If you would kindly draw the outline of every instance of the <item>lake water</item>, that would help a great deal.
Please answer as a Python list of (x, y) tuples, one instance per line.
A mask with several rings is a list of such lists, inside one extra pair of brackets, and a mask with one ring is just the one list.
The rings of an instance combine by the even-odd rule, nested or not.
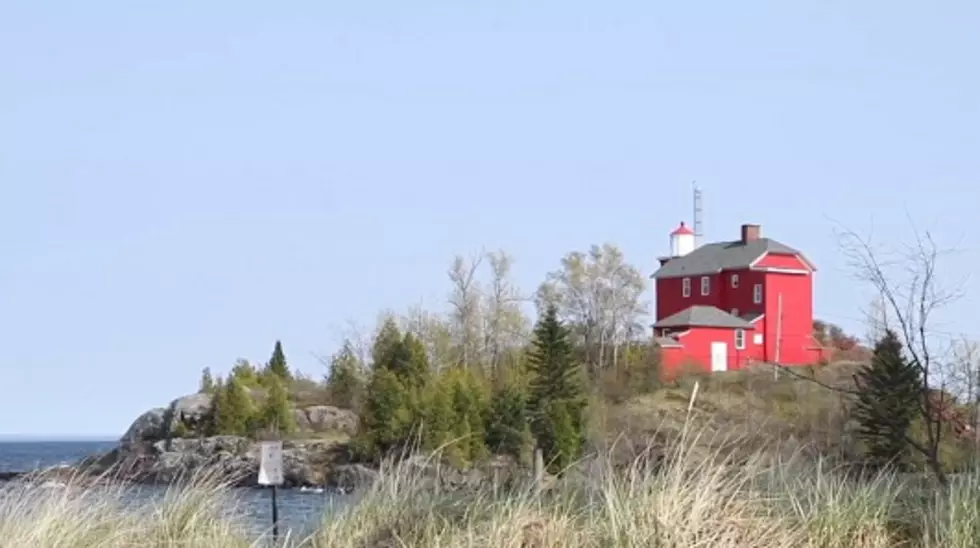
[[(0, 471), (24, 471), (66, 464), (72, 464), (89, 455), (115, 448), (116, 442), (82, 441), (22, 441), (12, 442), (0, 442)], [(294, 535), (301, 535), (317, 527), (327, 515), (339, 507), (349, 503), (348, 497), (328, 493), (305, 492), (291, 490), (279, 490), (277, 497), (281, 532), (292, 530)], [(253, 535), (270, 531), (272, 521), (271, 512), (271, 492), (267, 489), (233, 489), (232, 496), (247, 519), (246, 526)], [(134, 486), (129, 493), (135, 503), (154, 501), (166, 492), (166, 487), (148, 486)]]

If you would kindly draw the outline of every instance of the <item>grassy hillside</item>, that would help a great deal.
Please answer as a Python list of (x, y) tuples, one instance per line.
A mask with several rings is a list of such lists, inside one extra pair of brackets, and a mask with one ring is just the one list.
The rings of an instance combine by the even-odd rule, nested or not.
[[(596, 442), (607, 446), (611, 444), (641, 447), (650, 442), (668, 446), (678, 438), (685, 425), (693, 419), (703, 426), (703, 432), (698, 441), (699, 451), (709, 453), (722, 449), (742, 458), (761, 452), (778, 458), (797, 453), (837, 465), (860, 463), (862, 448), (851, 412), (853, 395), (826, 388), (854, 389), (853, 376), (862, 364), (855, 362), (840, 362), (818, 367), (793, 369), (794, 375), (765, 365), (746, 370), (705, 375), (691, 375), (651, 393), (632, 398), (621, 404), (603, 406), (595, 418)], [(954, 436), (951, 429), (946, 429), (942, 450), (948, 471), (959, 471), (970, 465), (974, 447), (972, 442)], [(688, 410), (696, 385), (697, 391), (693, 406)], [(633, 453), (620, 449), (625, 459)]]

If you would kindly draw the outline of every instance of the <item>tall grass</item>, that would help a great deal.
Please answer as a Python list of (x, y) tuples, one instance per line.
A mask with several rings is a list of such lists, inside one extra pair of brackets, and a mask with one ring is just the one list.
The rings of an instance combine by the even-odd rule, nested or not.
[[(980, 481), (973, 475), (958, 479), (946, 490), (894, 475), (858, 476), (838, 471), (822, 461), (807, 460), (800, 454), (774, 460), (772, 451), (736, 461), (728, 451), (704, 451), (710, 430), (688, 428), (659, 459), (652, 450), (640, 451), (624, 466), (601, 454), (578, 464), (542, 491), (521, 480), (507, 486), (489, 486), (450, 492), (433, 480), (432, 469), (416, 460), (386, 463), (374, 484), (355, 495), (358, 500), (325, 518), (311, 538), (287, 540), (288, 546), (363, 548), (372, 547), (552, 547), (871, 548), (905, 546), (965, 548), (976, 546), (980, 535)], [(64, 489), (13, 487), (0, 498), (0, 547), (220, 547), (266, 546), (268, 539), (248, 538), (227, 486), (213, 477), (200, 474), (139, 511), (128, 507), (125, 487), (115, 481), (96, 487), (79, 482)]]
[(226, 482), (213, 471), (203, 471), (186, 477), (170, 488), (157, 500), (135, 501), (131, 490), (115, 476), (107, 475), (96, 480), (78, 474), (56, 481), (19, 481), (3, 485), (0, 491), (0, 547), (60, 548), (213, 546), (217, 548), (252, 546), (253, 542), (243, 537), (235, 500)]

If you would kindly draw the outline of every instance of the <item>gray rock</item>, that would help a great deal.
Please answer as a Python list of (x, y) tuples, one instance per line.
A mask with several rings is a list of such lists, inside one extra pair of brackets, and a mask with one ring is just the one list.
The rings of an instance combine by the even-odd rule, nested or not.
[(175, 419), (182, 416), (191, 421), (199, 421), (204, 419), (210, 410), (212, 405), (212, 395), (205, 393), (197, 393), (175, 399), (170, 405), (169, 408)]
[(163, 408), (156, 408), (148, 411), (138, 417), (132, 424), (120, 440), (122, 444), (130, 444), (145, 441), (154, 441), (165, 437), (164, 431), (164, 427), (167, 417), (167, 409)]
[(212, 405), (212, 397), (208, 394), (199, 393), (185, 396), (174, 400), (165, 408), (156, 408), (146, 412), (136, 419), (121, 439), (121, 443), (130, 444), (144, 441), (151, 442), (164, 439), (174, 434), (178, 419), (182, 417), (190, 423), (199, 423), (204, 420)]
[(356, 413), (351, 410), (327, 405), (310, 406), (303, 409), (310, 429), (317, 431), (338, 431), (350, 434), (355, 434), (358, 427), (358, 418)]
[(298, 428), (301, 430), (310, 430), (311, 426), (309, 420), (309, 418), (305, 410), (293, 408), (292, 412), (293, 416)]
[[(259, 444), (238, 436), (214, 436), (203, 438), (175, 438), (132, 444), (101, 458), (93, 472), (113, 467), (122, 472), (125, 479), (142, 483), (171, 483), (176, 481), (193, 479), (205, 474), (237, 486), (251, 486), (256, 484), (259, 461)], [(331, 457), (334, 443), (318, 440), (306, 441), (287, 441), (283, 443), (284, 487), (325, 485), (332, 464)]]
[(332, 469), (327, 479), (327, 485), (347, 491), (369, 487), (377, 480), (379, 474), (377, 470), (365, 466), (360, 464), (347, 464), (337, 466)]

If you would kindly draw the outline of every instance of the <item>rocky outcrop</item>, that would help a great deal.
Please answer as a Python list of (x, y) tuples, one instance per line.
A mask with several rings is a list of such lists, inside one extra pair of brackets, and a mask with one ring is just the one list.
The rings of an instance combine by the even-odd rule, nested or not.
[(182, 421), (186, 424), (202, 424), (211, 408), (212, 402), (211, 395), (204, 393), (197, 393), (175, 399), (167, 407), (151, 409), (137, 418), (120, 440), (122, 444), (129, 444), (166, 439), (176, 434), (178, 422)]
[(357, 414), (350, 410), (327, 405), (317, 405), (294, 410), (294, 415), (300, 430), (309, 430), (315, 432), (322, 432), (333, 431), (353, 435), (357, 432), (358, 420)]
[[(255, 485), (258, 468), (258, 443), (237, 436), (179, 437), (181, 431), (204, 424), (212, 406), (212, 398), (209, 394), (199, 393), (176, 398), (168, 406), (149, 410), (135, 420), (120, 440), (120, 446), (111, 452), (88, 459), (82, 463), (88, 472), (101, 474), (109, 471), (127, 480), (145, 483), (167, 483), (190, 478), (204, 470), (222, 475), (223, 479), (235, 485)], [(298, 438), (307, 433), (311, 439), (283, 442), (284, 476), (286, 487), (328, 484), (328, 477), (335, 464), (344, 464), (346, 456), (341, 440), (356, 433), (358, 425), (357, 416), (353, 411), (325, 404), (292, 409), (300, 430)], [(335, 433), (337, 436), (319, 436), (327, 439), (312, 439), (323, 433)]]
[[(160, 440), (153, 442), (129, 442), (104, 455), (89, 459), (82, 465), (89, 474), (109, 474), (120, 479), (141, 483), (166, 484), (182, 481), (191, 481), (205, 473), (236, 486), (255, 486), (259, 463), (259, 446), (257, 442), (235, 436), (214, 436), (205, 438)], [(332, 467), (339, 443), (323, 440), (283, 441), (284, 487), (324, 485)]]
[[(256, 484), (259, 465), (259, 443), (243, 437), (233, 436), (181, 437), (177, 435), (197, 425), (203, 425), (211, 408), (212, 400), (208, 394), (193, 394), (173, 400), (168, 406), (147, 411), (135, 420), (122, 438), (118, 447), (108, 453), (87, 458), (79, 466), (89, 477), (105, 475), (127, 481), (161, 484), (192, 480), (204, 473), (236, 486), (252, 486)], [(352, 411), (325, 404), (292, 409), (300, 431), (297, 439), (283, 441), (284, 487), (332, 486), (347, 492), (370, 485), (379, 477), (379, 470), (352, 462), (346, 439), (358, 431), (357, 415)], [(499, 458), (486, 462), (482, 466), (464, 471), (420, 457), (409, 459), (399, 465), (398, 473), (408, 473), (439, 484), (440, 489), (454, 490), (490, 482), (500, 486), (520, 477), (521, 473), (514, 462)]]

